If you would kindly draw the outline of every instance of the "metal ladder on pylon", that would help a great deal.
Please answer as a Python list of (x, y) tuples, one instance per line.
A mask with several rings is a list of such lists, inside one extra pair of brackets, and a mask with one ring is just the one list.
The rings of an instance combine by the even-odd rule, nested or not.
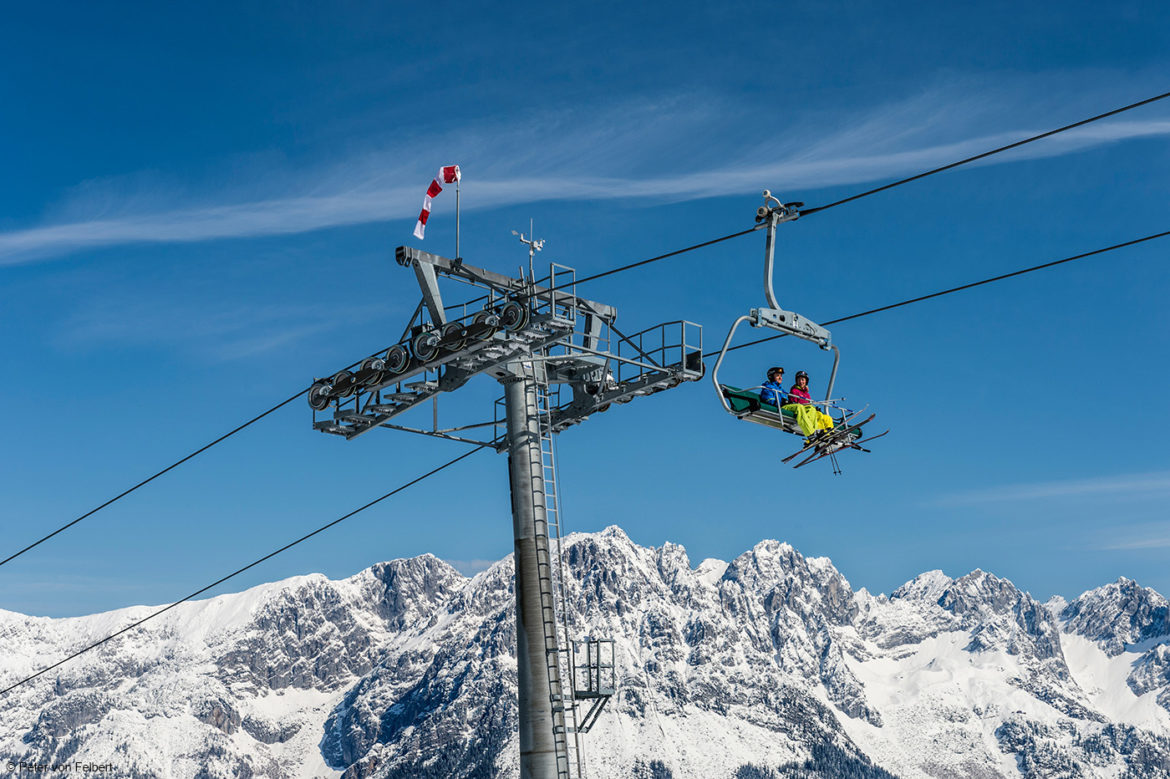
[[(545, 527), (535, 527), (534, 537), (539, 580), (545, 656), (553, 716), (553, 729), (558, 779), (572, 779), (574, 760), (578, 779), (585, 779), (580, 740), (576, 719), (576, 704), (571, 693), (565, 696), (563, 680), (567, 678), (571, 691), (573, 683), (572, 654), (559, 644), (556, 614), (556, 602), (558, 593), (566, 638), (569, 633), (560, 542), (561, 537), (555, 451), (551, 420), (553, 405), (543, 365), (536, 364), (532, 366), (536, 407), (535, 412), (538, 422), (542, 480), (542, 489), (533, 491), (533, 500), (544, 502)], [(552, 567), (555, 542), (556, 570)]]

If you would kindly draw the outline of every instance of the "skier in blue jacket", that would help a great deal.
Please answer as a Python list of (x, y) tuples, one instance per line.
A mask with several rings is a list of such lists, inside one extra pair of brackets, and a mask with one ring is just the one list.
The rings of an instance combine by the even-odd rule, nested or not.
[(779, 407), (788, 402), (786, 394), (782, 386), (784, 371), (783, 367), (772, 367), (767, 372), (767, 381), (762, 385), (762, 389), (759, 395), (761, 402), (771, 404)]

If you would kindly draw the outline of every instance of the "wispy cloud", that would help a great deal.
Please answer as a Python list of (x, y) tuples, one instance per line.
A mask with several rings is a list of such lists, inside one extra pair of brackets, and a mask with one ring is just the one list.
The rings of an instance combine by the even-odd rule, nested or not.
[(929, 501), (928, 505), (935, 507), (947, 507), (999, 503), (1019, 502), (1095, 496), (1147, 496), (1153, 494), (1170, 493), (1170, 471), (1147, 474), (1101, 477), (1087, 479), (1047, 482), (993, 487), (950, 494)]
[(99, 302), (85, 304), (65, 322), (60, 340), (70, 347), (109, 344), (149, 347), (184, 348), (214, 362), (249, 358), (292, 344), (312, 335), (372, 320), (386, 314), (385, 307), (351, 306), (339, 311), (335, 306), (306, 304), (257, 307), (240, 303), (202, 300), (187, 307), (174, 301), (158, 302), (104, 298)]
[(1151, 537), (1135, 539), (1128, 541), (1112, 543), (1104, 546), (1103, 548), (1109, 550), (1135, 550), (1165, 548), (1170, 548), (1170, 531), (1163, 531), (1163, 534)]
[[(1023, 125), (1006, 132), (979, 133), (973, 124), (986, 124), (968, 105), (956, 112), (944, 96), (933, 93), (881, 108), (830, 133), (794, 129), (779, 140), (762, 144), (749, 140), (732, 106), (667, 103), (615, 110), (587, 118), (570, 114), (432, 140), (424, 148), (407, 151), (405, 142), (307, 171), (274, 170), (270, 175), (247, 175), (248, 182), (269, 182), (279, 195), (255, 183), (236, 187), (220, 202), (172, 202), (169, 207), (150, 209), (139, 196), (117, 203), (87, 186), (61, 212), (69, 218), (0, 234), (0, 265), (38, 262), (82, 250), (115, 245), (188, 242), (280, 235), (387, 220), (414, 221), (430, 169), (422, 173), (413, 161), (422, 158), (465, 164), (464, 208), (481, 209), (552, 200), (631, 200), (638, 203), (681, 201), (746, 192), (763, 187), (788, 192), (835, 185), (862, 184), (915, 172), (1035, 134), (1037, 127)], [(1170, 136), (1170, 118), (1113, 120), (1079, 129), (981, 163), (996, 164), (1024, 158), (1049, 157), (1138, 138)]]
[(51, 592), (88, 593), (98, 590), (109, 592), (128, 592), (140, 589), (139, 583), (110, 576), (94, 576), (75, 574), (39, 578), (21, 579), (21, 587), (28, 592), (42, 594)]
[(1118, 528), (1111, 528), (1107, 536), (1101, 537), (1097, 543), (1090, 547), (1095, 550), (1126, 551), (1137, 551), (1170, 548), (1170, 521), (1158, 521), (1135, 524)]

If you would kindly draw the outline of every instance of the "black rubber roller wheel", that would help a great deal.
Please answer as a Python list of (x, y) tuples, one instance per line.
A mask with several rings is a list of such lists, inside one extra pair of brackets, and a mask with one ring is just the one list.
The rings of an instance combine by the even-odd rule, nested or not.
[(326, 380), (320, 379), (313, 383), (308, 392), (307, 399), (310, 407), (316, 411), (321, 411), (325, 410), (330, 402), (330, 397), (332, 386), (330, 382)]
[(499, 327), (499, 318), (495, 313), (488, 311), (481, 311), (474, 316), (473, 323), (473, 328), (475, 332), (475, 339), (481, 341), (486, 341), (491, 339), (497, 331)]
[(529, 323), (529, 312), (527, 307), (515, 301), (511, 301), (502, 306), (499, 311), (500, 325), (506, 330), (510, 332), (516, 332), (523, 329)]
[(341, 370), (333, 376), (331, 380), (333, 387), (332, 394), (338, 397), (348, 397), (356, 392), (357, 386), (354, 380), (354, 374), (347, 370)]
[(360, 373), (362, 377), (362, 385), (366, 387), (372, 387), (381, 383), (385, 374), (385, 364), (383, 359), (379, 357), (371, 357), (363, 361), (360, 367)]
[(434, 358), (438, 351), (438, 344), (439, 338), (437, 334), (433, 332), (424, 332), (415, 337), (412, 341), (412, 347), (415, 357), (422, 362), (427, 362)]
[(467, 341), (466, 332), (461, 322), (450, 322), (441, 328), (441, 339), (443, 347), (451, 352), (455, 352), (465, 348)]
[(406, 349), (399, 345), (395, 345), (389, 349), (384, 359), (385, 368), (390, 374), (397, 375), (405, 372), (410, 362), (410, 356)]

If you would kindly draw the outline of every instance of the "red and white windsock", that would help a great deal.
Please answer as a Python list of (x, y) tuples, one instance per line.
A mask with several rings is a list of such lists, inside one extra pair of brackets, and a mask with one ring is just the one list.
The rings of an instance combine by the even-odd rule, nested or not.
[(413, 232), (414, 236), (420, 240), (424, 238), (425, 229), (432, 207), (432, 199), (442, 191), (442, 184), (451, 184), (461, 180), (461, 172), (458, 165), (442, 166), (438, 174), (433, 180), (427, 190), (419, 217)]

